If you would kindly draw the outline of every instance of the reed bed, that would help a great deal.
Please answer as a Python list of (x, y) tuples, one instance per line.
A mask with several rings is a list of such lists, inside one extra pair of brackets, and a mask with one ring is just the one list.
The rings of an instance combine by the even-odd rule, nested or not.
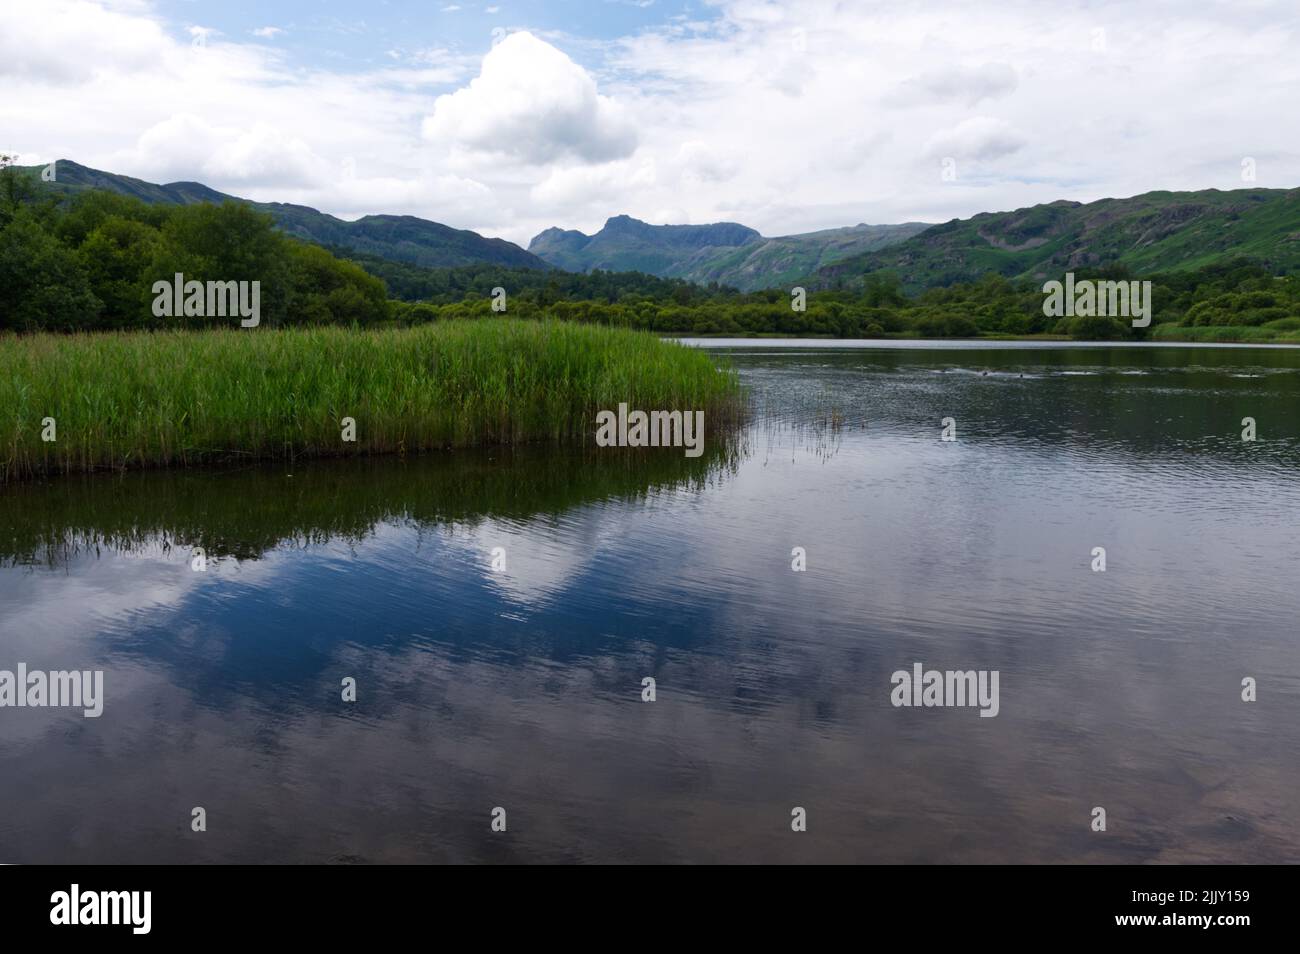
[[(367, 330), (336, 328), (182, 331), (0, 337), (0, 483), (44, 474), (194, 465), (219, 461), (419, 452), (439, 448), (542, 442), (594, 443), (595, 412), (626, 402), (635, 409), (705, 410), (708, 428), (728, 425), (741, 415), (740, 387), (733, 371), (719, 368), (709, 355), (638, 331), (559, 322), (496, 319), (445, 322), (403, 329)], [(344, 418), (355, 419), (355, 442), (343, 441)], [(54, 418), (54, 441), (42, 440), (45, 418)]]

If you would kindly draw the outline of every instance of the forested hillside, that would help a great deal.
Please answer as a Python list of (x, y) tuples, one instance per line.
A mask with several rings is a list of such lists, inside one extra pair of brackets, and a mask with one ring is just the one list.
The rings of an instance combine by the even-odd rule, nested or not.
[(1003, 213), (986, 213), (937, 225), (888, 248), (850, 257), (821, 269), (807, 279), (815, 287), (857, 286), (872, 272), (888, 270), (901, 275), (905, 289), (914, 291), (976, 280), (987, 273), (1042, 282), (1065, 271), (1119, 264), (1139, 274), (1194, 270), (1206, 265), (1248, 257), (1278, 275), (1300, 271), (1300, 190), (1245, 189), (1228, 191), (1155, 192), (1124, 199), (1105, 199), (1085, 204), (1064, 200)]

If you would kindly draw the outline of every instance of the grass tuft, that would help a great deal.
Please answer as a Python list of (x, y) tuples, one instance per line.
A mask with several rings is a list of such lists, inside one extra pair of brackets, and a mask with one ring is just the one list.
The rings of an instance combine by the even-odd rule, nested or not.
[[(705, 410), (707, 431), (734, 422), (741, 410), (736, 373), (718, 367), (709, 355), (645, 333), (593, 325), (494, 319), (449, 322), (395, 330), (321, 328), (13, 336), (0, 337), (0, 483), (43, 474), (193, 465), (219, 461), (420, 452), (438, 448), (540, 442), (593, 443), (596, 412), (626, 402), (635, 409)], [(356, 443), (342, 441), (343, 418), (356, 419)], [(42, 441), (42, 419), (55, 418), (56, 441)]]

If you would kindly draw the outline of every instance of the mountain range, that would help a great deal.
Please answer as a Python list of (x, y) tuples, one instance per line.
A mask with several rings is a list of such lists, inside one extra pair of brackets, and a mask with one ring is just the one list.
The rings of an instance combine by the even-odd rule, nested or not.
[[(1236, 258), (1251, 258), (1278, 274), (1300, 271), (1300, 189), (1161, 191), (1084, 203), (1062, 200), (1006, 212), (984, 213), (935, 225), (914, 222), (884, 225), (860, 225), (780, 237), (766, 237), (742, 224), (727, 222), (704, 225), (652, 225), (625, 215), (614, 216), (595, 234), (552, 228), (537, 234), (526, 250), (510, 242), (407, 215), (371, 215), (349, 222), (299, 204), (250, 202), (192, 181), (158, 185), (59, 159), (52, 187), (67, 192), (103, 189), (162, 203), (241, 201), (272, 215), (282, 231), (310, 242), (424, 267), (447, 268), (478, 264), (534, 269), (638, 271), (661, 277), (732, 286), (744, 291), (804, 284), (811, 288), (857, 286), (872, 272), (894, 271), (908, 292), (976, 280), (989, 273), (1037, 281), (1069, 271), (1119, 263), (1136, 274), (1184, 270)], [(38, 178), (41, 167), (26, 167), (27, 174)]]
[[(70, 160), (59, 160), (55, 165), (55, 179), (47, 185), (72, 193), (92, 187), (129, 195), (151, 203), (182, 204), (231, 201), (243, 202), (272, 215), (283, 232), (310, 242), (368, 253), (393, 260), (429, 267), (454, 267), (484, 262), (514, 268), (548, 269), (552, 266), (513, 243), (408, 215), (369, 215), (350, 222), (302, 205), (255, 202), (220, 192), (198, 182), (177, 182), (161, 185), (84, 166)], [(29, 171), (39, 173), (40, 167), (28, 167)]]
[(591, 235), (575, 230), (548, 229), (533, 238), (527, 250), (555, 266), (570, 271), (642, 271), (662, 277), (683, 279), (700, 284), (718, 283), (746, 291), (791, 284), (826, 264), (897, 243), (930, 227), (924, 223), (855, 226), (768, 239), (753, 229), (733, 222), (704, 225), (651, 225), (623, 214), (609, 219), (601, 230)]

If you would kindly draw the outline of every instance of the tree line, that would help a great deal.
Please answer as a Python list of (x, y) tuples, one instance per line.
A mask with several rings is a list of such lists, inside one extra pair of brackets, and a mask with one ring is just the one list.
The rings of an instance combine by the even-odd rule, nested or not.
[[(634, 273), (577, 275), (543, 272), (521, 273), (487, 267), (437, 277), (460, 287), (423, 300), (396, 302), (394, 318), (402, 323), (481, 317), (492, 313), (492, 288), (506, 289), (508, 313), (522, 317), (552, 317), (583, 322), (603, 322), (662, 333), (701, 335), (759, 335), (851, 337), (959, 337), (1052, 335), (1091, 340), (1197, 337), (1206, 326), (1228, 332), (1218, 337), (1283, 338), (1300, 331), (1300, 279), (1279, 276), (1251, 261), (1238, 261), (1185, 272), (1140, 276), (1152, 283), (1153, 317), (1149, 328), (1134, 328), (1128, 318), (1097, 315), (1050, 317), (1045, 314), (1042, 282), (1014, 281), (992, 273), (977, 281), (929, 289), (911, 297), (904, 293), (897, 273), (874, 272), (859, 291), (832, 290), (808, 292), (800, 311), (791, 288), (742, 293), (734, 289), (678, 285), (659, 290), (654, 283), (668, 281)], [(1139, 278), (1120, 266), (1076, 270), (1076, 280), (1123, 281)]]
[[(996, 275), (907, 295), (896, 272), (870, 273), (859, 288), (808, 291), (801, 302), (789, 287), (746, 293), (714, 283), (707, 286), (635, 272), (575, 273), (480, 264), (453, 268), (429, 268), (300, 241), (277, 231), (272, 217), (237, 202), (167, 206), (101, 190), (87, 190), (70, 196), (43, 189), (0, 159), (0, 329), (68, 331), (230, 325), (226, 317), (157, 317), (152, 310), (154, 284), (182, 273), (186, 281), (260, 281), (263, 326), (334, 324), (383, 326), (499, 316), (503, 301), (506, 315), (614, 325), (668, 334), (863, 337), (951, 337), (1059, 335), (1091, 340), (1157, 338), (1300, 340), (1300, 278), (1274, 275), (1258, 263), (1242, 260), (1140, 278), (1152, 281), (1152, 327), (1135, 329), (1127, 319), (1104, 316), (1050, 317), (1044, 314), (1042, 283)], [(1120, 265), (1076, 270), (1076, 278), (1119, 281), (1139, 278)]]
[(153, 307), (155, 282), (171, 282), (178, 272), (188, 281), (260, 281), (262, 322), (271, 326), (346, 323), (373, 324), (391, 320), (392, 308), (383, 281), (322, 248), (287, 237), (276, 229), (272, 217), (237, 202), (167, 206), (100, 190), (88, 190), (70, 197), (40, 189), (7, 163), (0, 171), (0, 329), (66, 331), (225, 325), (231, 321), (223, 317), (155, 317)]

